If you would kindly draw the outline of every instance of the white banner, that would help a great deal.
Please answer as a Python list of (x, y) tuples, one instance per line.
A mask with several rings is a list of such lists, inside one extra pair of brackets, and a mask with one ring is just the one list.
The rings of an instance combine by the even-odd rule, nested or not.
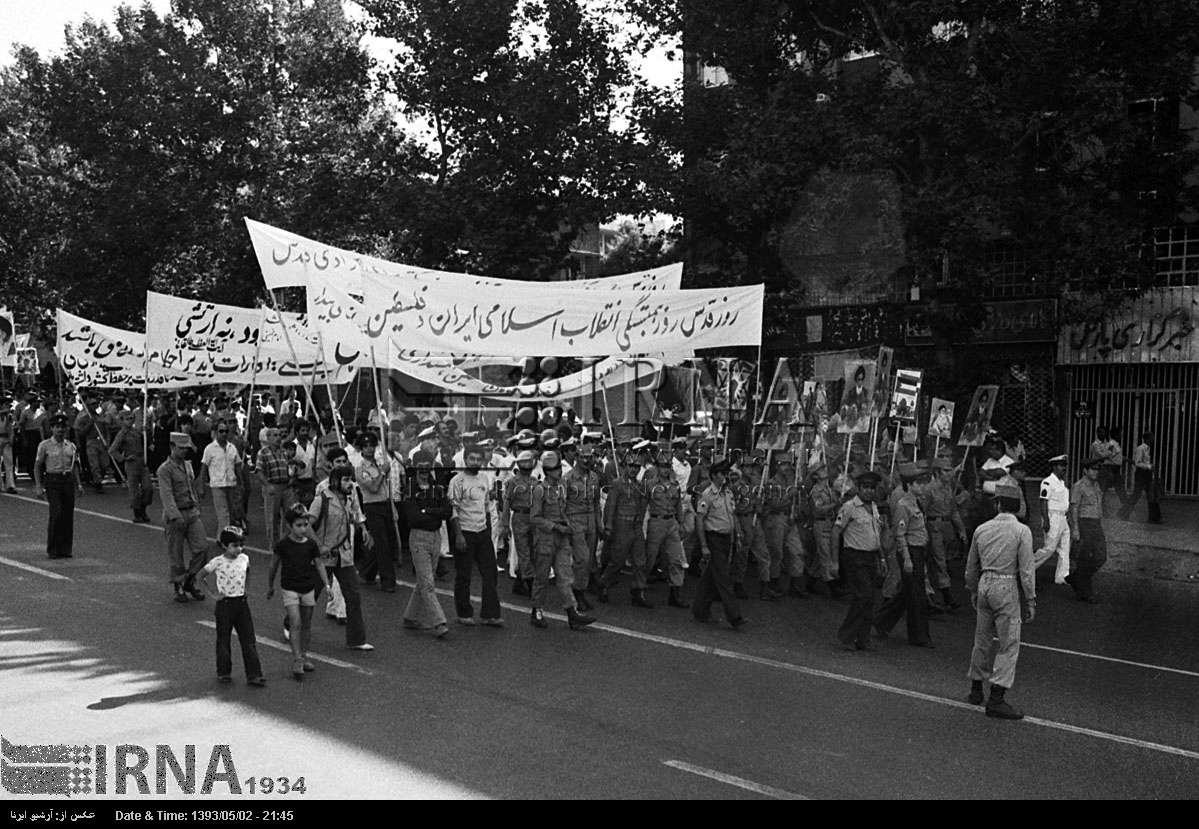
[[(497, 289), (488, 286), (485, 280), (452, 287), (437, 283), (397, 288), (394, 282), (367, 274), (364, 278), (364, 307), (370, 313), (355, 326), (380, 350), (391, 339), (409, 348), (440, 354), (478, 353), (502, 356), (537, 354), (585, 356), (628, 356), (659, 353), (685, 353), (694, 349), (760, 344), (764, 289), (762, 285), (737, 288), (627, 293), (579, 292), (550, 282)], [(309, 316), (317, 328), (358, 313), (345, 305), (345, 294), (325, 278), (310, 279), (307, 294)]]
[(16, 338), (14, 314), (5, 306), (0, 306), (0, 366), (16, 367)]
[(320, 334), (307, 326), (302, 315), (283, 313), (286, 329), (277, 314), (269, 309), (230, 306), (148, 292), (146, 345), (150, 360), (172, 371), (191, 376), (195, 382), (220, 383), (247, 383), (253, 381), (263, 385), (299, 385), (311, 379), (317, 382), (345, 383), (353, 378), (364, 356), (352, 342), (329, 342), (326, 349), (329, 360), (322, 360)]
[[(140, 388), (146, 383), (145, 370), (145, 334), (98, 324), (58, 309), (57, 314), (57, 333), (56, 352), (64, 373), (75, 387)], [(148, 386), (156, 388), (173, 388), (195, 384), (195, 379), (182, 374), (170, 372), (161, 366), (150, 364)]]
[[(361, 296), (363, 276), (368, 274), (409, 284), (447, 284), (461, 287), (463, 280), (473, 280), (499, 289), (530, 284), (523, 281), (483, 277), (416, 267), (340, 249), (246, 218), (245, 222), (268, 289), (306, 286), (308, 278), (315, 277), (327, 280), (340, 289)], [(683, 265), (678, 263), (644, 271), (603, 278), (573, 281), (567, 284), (574, 290), (680, 290)]]

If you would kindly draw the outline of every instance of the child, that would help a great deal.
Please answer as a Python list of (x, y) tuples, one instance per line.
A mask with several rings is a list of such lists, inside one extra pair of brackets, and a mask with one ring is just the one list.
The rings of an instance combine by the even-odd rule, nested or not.
[(318, 545), (308, 536), (309, 516), (305, 506), (297, 503), (290, 507), (285, 515), (289, 533), (275, 544), (269, 579), (268, 600), (274, 596), (276, 574), (282, 569), (281, 586), (290, 634), (289, 639), (293, 657), (292, 670), (293, 678), (300, 682), (304, 673), (314, 671), (315, 667), (307, 657), (311, 636), (311, 623), (318, 585), (328, 586), (324, 568), (319, 565), (320, 553)]
[(266, 685), (256, 647), (256, 640), (253, 622), (245, 591), (247, 586), (249, 560), (243, 549), (245, 536), (239, 527), (229, 526), (221, 531), (218, 539), (224, 554), (214, 558), (202, 568), (200, 582), (205, 592), (211, 594), (207, 580), (208, 575), (215, 572), (219, 597), (215, 605), (215, 614), (217, 634), (216, 654), (218, 679), (222, 684), (232, 682), (231, 633), (236, 630), (239, 640), (248, 684), (260, 687)]

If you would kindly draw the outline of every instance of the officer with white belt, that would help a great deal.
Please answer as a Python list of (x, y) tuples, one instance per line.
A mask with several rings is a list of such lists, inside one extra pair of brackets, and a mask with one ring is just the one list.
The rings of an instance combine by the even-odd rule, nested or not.
[(1070, 556), (1071, 534), (1067, 516), (1070, 503), (1070, 492), (1065, 480), (1068, 457), (1063, 453), (1050, 459), (1051, 474), (1043, 480), (1040, 489), (1041, 516), (1044, 535), (1042, 546), (1035, 553), (1034, 567), (1039, 567), (1056, 553), (1058, 557), (1055, 573), (1055, 583), (1066, 584), (1065, 579), (1070, 571)]

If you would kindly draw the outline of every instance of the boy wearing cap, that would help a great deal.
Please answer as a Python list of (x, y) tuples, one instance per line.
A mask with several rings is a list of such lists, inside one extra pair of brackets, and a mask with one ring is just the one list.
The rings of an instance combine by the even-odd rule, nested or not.
[(1103, 490), (1100, 481), (1103, 459), (1092, 457), (1083, 462), (1083, 476), (1071, 487), (1069, 516), (1074, 564), (1073, 572), (1065, 578), (1065, 582), (1070, 584), (1079, 600), (1093, 604), (1097, 602), (1093, 588), (1093, 576), (1104, 564), (1107, 556), (1106, 541), (1102, 523)]
[(207, 576), (216, 573), (217, 599), (214, 610), (216, 626), (216, 657), (218, 680), (222, 683), (232, 682), (231, 633), (237, 631), (248, 685), (261, 687), (266, 684), (256, 646), (256, 637), (251, 612), (246, 596), (248, 581), (249, 558), (244, 551), (244, 533), (236, 526), (227, 526), (220, 533), (218, 538), (223, 554), (210, 560), (200, 571), (200, 585), (204, 592), (211, 595)]
[(47, 500), (49, 509), (47, 537), (47, 558), (72, 558), (73, 532), (73, 516), (76, 493), (81, 496), (83, 492), (80, 476), (80, 459), (76, 446), (65, 438), (69, 419), (60, 413), (50, 418), (51, 436), (37, 445), (33, 467), (37, 495)]
[[(195, 574), (207, 560), (207, 537), (202, 523), (192, 467), (187, 461), (188, 454), (196, 447), (187, 433), (175, 432), (170, 434), (170, 456), (158, 468), (156, 475), (162, 505), (171, 581), (176, 602), (186, 602), (188, 593), (196, 600), (203, 600), (204, 594), (197, 589), (194, 583)], [(184, 566), (183, 549), (186, 544), (190, 555), (188, 565)]]
[(1035, 552), (1034, 568), (1038, 568), (1056, 554), (1058, 559), (1055, 571), (1055, 583), (1063, 585), (1069, 572), (1071, 535), (1068, 517), (1071, 501), (1069, 488), (1065, 482), (1068, 459), (1063, 453), (1050, 459), (1051, 473), (1042, 482), (1040, 489), (1040, 514), (1043, 533), (1043, 545)]

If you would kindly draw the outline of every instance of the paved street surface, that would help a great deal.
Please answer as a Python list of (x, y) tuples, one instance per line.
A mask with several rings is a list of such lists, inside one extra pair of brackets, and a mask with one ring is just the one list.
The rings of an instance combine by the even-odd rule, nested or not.
[[(1036, 621), (1028, 627), (1011, 701), (1030, 716), (1020, 723), (994, 721), (964, 701), (973, 619), (969, 612), (933, 621), (934, 651), (908, 648), (899, 630), (868, 654), (836, 650), (834, 633), (846, 606), (825, 598), (746, 604), (751, 624), (743, 632), (693, 623), (688, 612), (665, 608), (665, 587), (652, 589), (653, 611), (631, 609), (624, 589), (598, 611), (602, 624), (572, 633), (556, 612), (549, 630), (535, 630), (502, 577), (507, 629), (454, 627), (444, 642), (400, 628), (408, 587), (390, 596), (366, 587), (364, 601), (373, 654), (345, 650), (342, 629), (318, 614), (313, 643), (318, 669), (301, 683), (291, 680), (280, 626), (281, 604), (264, 599), (268, 557), (252, 553), (251, 601), (269, 687), (247, 688), (235, 643), (233, 686), (215, 683), (211, 602), (172, 603), (161, 528), (131, 525), (123, 492), (89, 493), (77, 504), (75, 559), (47, 561), (44, 546), (46, 508), (23, 481), (20, 496), (0, 495), (0, 730), (14, 743), (196, 744), (202, 771), (212, 744), (230, 744), (239, 775), (305, 777), (307, 797), (656, 798), (1171, 798), (1199, 796), (1199, 593), (1194, 585), (1099, 576), (1102, 605), (1084, 605), (1044, 582)], [(450, 617), (449, 579), (438, 583)], [(260, 517), (249, 542), (261, 548)]]

